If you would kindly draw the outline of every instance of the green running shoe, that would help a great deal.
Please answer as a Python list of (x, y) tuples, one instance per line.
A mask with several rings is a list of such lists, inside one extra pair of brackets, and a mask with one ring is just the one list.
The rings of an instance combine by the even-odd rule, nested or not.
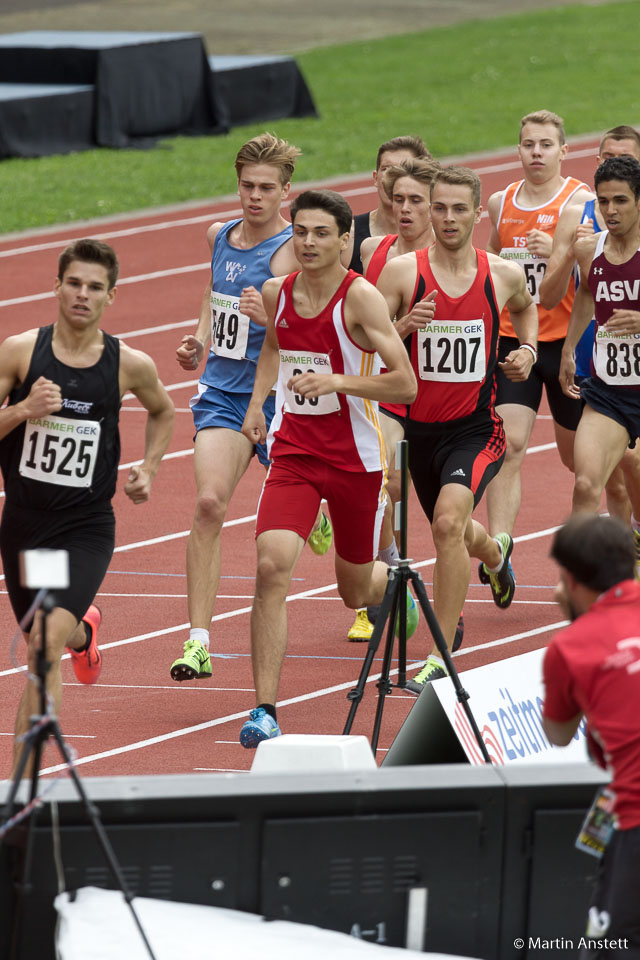
[(317, 555), (322, 556), (329, 550), (333, 540), (333, 534), (331, 522), (323, 512), (320, 524), (310, 535), (308, 539), (308, 543), (312, 551)]
[(422, 670), (411, 679), (406, 682), (405, 689), (413, 693), (420, 694), (427, 683), (440, 679), (448, 675), (445, 669), (434, 657), (430, 656), (427, 660)]
[[(406, 617), (407, 631), (406, 635), (408, 639), (414, 634), (417, 628), (419, 620), (419, 609), (413, 597), (408, 588), (407, 587), (406, 598), (406, 603), (407, 615)], [(399, 616), (395, 632), (398, 637), (399, 623)]]
[(182, 657), (175, 660), (170, 669), (172, 679), (179, 682), (186, 680), (199, 679), (209, 679), (212, 675), (212, 670), (210, 653), (199, 640), (187, 639), (184, 644), (184, 653)]
[(506, 533), (501, 533), (492, 538), (498, 542), (501, 548), (504, 561), (501, 570), (496, 573), (490, 572), (484, 563), (480, 563), (478, 572), (481, 583), (490, 585), (494, 602), (500, 609), (506, 609), (512, 602), (516, 586), (516, 582), (510, 560), (514, 544), (512, 537)]

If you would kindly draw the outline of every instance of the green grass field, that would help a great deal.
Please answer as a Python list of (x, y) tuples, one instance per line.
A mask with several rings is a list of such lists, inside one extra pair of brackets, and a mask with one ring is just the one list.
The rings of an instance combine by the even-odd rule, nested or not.
[[(572, 6), (449, 27), (374, 41), (321, 48), (297, 57), (315, 100), (321, 118), (269, 123), (268, 127), (304, 150), (296, 170), (297, 182), (371, 170), (379, 142), (406, 132), (422, 134), (433, 153), (439, 157), (508, 146), (516, 140), (519, 117), (535, 109), (548, 108), (564, 116), (568, 136), (597, 131), (621, 123), (640, 123), (640, 59), (637, 52), (638, 1), (593, 7)], [(96, 150), (67, 156), (0, 160), (0, 233), (231, 193), (235, 190), (232, 161), (240, 144), (262, 130), (263, 126), (246, 126), (220, 137), (171, 139), (152, 150)]]

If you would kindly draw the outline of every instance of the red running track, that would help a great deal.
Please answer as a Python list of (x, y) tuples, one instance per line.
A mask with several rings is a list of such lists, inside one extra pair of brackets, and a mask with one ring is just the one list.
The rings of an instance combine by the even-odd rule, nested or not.
[[(90, 688), (77, 683), (68, 659), (63, 664), (64, 698), (60, 725), (76, 752), (83, 776), (248, 770), (254, 754), (238, 745), (238, 731), (248, 710), (254, 706), (249, 644), (249, 615), (254, 585), (255, 555), (253, 519), (264, 470), (254, 461), (233, 498), (222, 539), (223, 575), (213, 625), (214, 676), (210, 681), (177, 684), (170, 679), (169, 666), (181, 650), (187, 629), (185, 546), (196, 495), (192, 472), (192, 419), (187, 405), (196, 382), (179, 368), (173, 356), (181, 336), (192, 329), (208, 270), (205, 234), (208, 223), (240, 214), (234, 197), (217, 202), (0, 239), (0, 316), (3, 337), (56, 319), (52, 287), (58, 253), (73, 237), (91, 235), (107, 239), (118, 250), (122, 271), (116, 303), (105, 315), (105, 329), (152, 355), (177, 407), (175, 433), (147, 505), (134, 507), (119, 488), (114, 501), (117, 519), (116, 551), (98, 598), (104, 618), (100, 639), (105, 661), (99, 684)], [(537, 420), (523, 472), (523, 505), (516, 524), (514, 562), (518, 585), (514, 604), (505, 613), (494, 607), (487, 587), (479, 586), (474, 566), (465, 614), (465, 642), (456, 659), (459, 672), (543, 646), (562, 617), (551, 599), (556, 572), (548, 557), (551, 533), (569, 512), (572, 483), (555, 450), (551, 421), (545, 408)], [(353, 615), (343, 607), (334, 586), (333, 551), (321, 559), (304, 550), (289, 595), (289, 644), (280, 687), (279, 722), (286, 733), (342, 733), (348, 710), (346, 695), (358, 678), (366, 646), (345, 640)], [(0, 580), (0, 769), (9, 774), (13, 721), (24, 683), (25, 648), (20, 638), (11, 650), (15, 622)], [(414, 498), (409, 512), (409, 553), (430, 589), (434, 552), (428, 525)], [(482, 177), (484, 199), (520, 175), (515, 153), (468, 160)], [(122, 469), (142, 454), (144, 414), (135, 400), (125, 398), (121, 415)], [(397, 690), (386, 700), (379, 756), (387, 749), (415, 699)], [(591, 182), (598, 142), (592, 139), (573, 144), (563, 171)], [(328, 184), (346, 195), (357, 213), (372, 208), (374, 199), (370, 178)], [(370, 735), (375, 708), (377, 658), (352, 732)], [(423, 623), (409, 643), (409, 664), (417, 665), (426, 655), (426, 628)], [(43, 762), (44, 773), (54, 773), (59, 757), (50, 746)], [(489, 225), (485, 215), (475, 235), (478, 247), (486, 243)], [(482, 504), (476, 516), (486, 516)]]

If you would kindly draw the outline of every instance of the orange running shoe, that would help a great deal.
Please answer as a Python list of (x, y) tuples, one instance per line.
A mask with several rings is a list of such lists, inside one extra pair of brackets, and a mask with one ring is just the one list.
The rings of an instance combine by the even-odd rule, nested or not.
[(91, 638), (88, 648), (84, 650), (78, 650), (68, 647), (77, 680), (84, 684), (92, 684), (97, 682), (101, 671), (102, 657), (97, 644), (97, 632), (102, 619), (100, 609), (95, 605), (91, 603), (81, 622), (90, 626)]

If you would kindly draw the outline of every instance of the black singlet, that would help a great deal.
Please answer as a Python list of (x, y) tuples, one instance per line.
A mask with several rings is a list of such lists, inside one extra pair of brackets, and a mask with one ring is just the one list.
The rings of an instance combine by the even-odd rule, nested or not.
[(98, 362), (91, 367), (79, 368), (66, 365), (55, 357), (52, 347), (53, 324), (39, 330), (26, 379), (9, 395), (9, 404), (16, 404), (29, 394), (32, 384), (42, 375), (61, 386), (63, 408), (54, 415), (28, 421), (18, 426), (0, 441), (0, 466), (3, 474), (7, 504), (37, 510), (62, 510), (111, 500), (115, 492), (120, 446), (118, 424), (120, 404), (119, 375), (119, 340), (104, 332), (104, 349)]

